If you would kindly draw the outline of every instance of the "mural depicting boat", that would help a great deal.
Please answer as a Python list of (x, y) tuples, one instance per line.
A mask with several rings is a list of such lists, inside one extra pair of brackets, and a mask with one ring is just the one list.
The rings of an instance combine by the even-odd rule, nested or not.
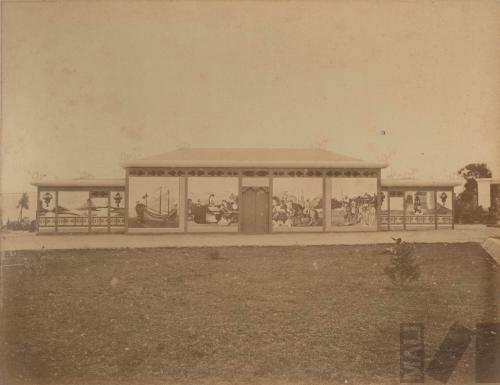
[(148, 207), (141, 203), (136, 205), (136, 210), (138, 217), (143, 221), (166, 222), (173, 220), (177, 217), (177, 212), (165, 213), (161, 214), (161, 213), (153, 209)]
[(177, 207), (177, 204), (172, 204), (171, 199), (170, 189), (163, 190), (161, 185), (157, 193), (157, 195), (150, 199), (148, 205), (148, 199), (150, 196), (148, 193), (144, 194), (143, 199), (144, 203), (140, 202), (136, 202), (135, 210), (137, 215), (137, 223), (144, 225), (154, 225), (164, 227), (179, 227), (179, 219)]

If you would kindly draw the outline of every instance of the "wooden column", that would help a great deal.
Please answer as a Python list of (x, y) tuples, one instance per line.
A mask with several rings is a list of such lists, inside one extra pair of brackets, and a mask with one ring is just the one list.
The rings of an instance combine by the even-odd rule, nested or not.
[(391, 228), (391, 214), (390, 205), (391, 199), (390, 201), (391, 194), (391, 190), (388, 189), (387, 192), (387, 205), (388, 211), (387, 209), (388, 215), (388, 222), (387, 229), (390, 230)]
[(58, 192), (60, 191), (56, 190), (55, 193), (55, 210), (54, 208), (55, 216), (55, 231), (57, 234), (58, 230)]
[(184, 182), (183, 180), (184, 186), (183, 196), (182, 198), (184, 201), (183, 217), (184, 217), (183, 231), (187, 233), (188, 225), (188, 177), (186, 174), (184, 177)]
[(324, 227), (326, 231), (331, 231), (332, 229), (332, 224), (331, 217), (332, 213), (331, 206), (332, 188), (332, 184), (336, 180), (332, 177), (324, 177), (325, 188), (325, 192), (324, 196), (325, 204), (324, 206), (325, 210), (323, 217), (324, 217), (325, 227)]
[(323, 211), (323, 232), (326, 232), (327, 228), (327, 215), (326, 217), (327, 211), (327, 195), (326, 188), (327, 190), (326, 181), (326, 177), (323, 176), (322, 180), (323, 186)]
[(272, 170), (270, 170), (269, 183), (269, 233), (272, 233), (273, 231), (272, 205), (273, 201), (272, 199), (273, 197), (273, 181)]
[(242, 232), (242, 226), (241, 222), (243, 217), (242, 210), (242, 178), (241, 171), (239, 171), (238, 174), (238, 233)]
[(87, 212), (88, 214), (88, 233), (90, 234), (92, 230), (91, 216), (92, 212), (90, 202), (91, 204), (91, 195), (92, 191), (90, 189), (88, 192), (88, 202), (87, 200), (88, 208)]
[[(381, 185), (381, 169), (379, 169), (377, 175), (377, 192), (376, 211), (377, 231), (380, 231), (381, 227), (381, 207), (382, 201), (381, 196), (382, 192)], [(388, 197), (385, 198), (388, 199)], [(388, 219), (389, 221), (389, 216)]]
[(36, 196), (37, 198), (36, 206), (36, 232), (39, 233), (39, 223), (40, 215), (39, 217), (40, 211), (40, 188), (41, 187), (37, 186), (37, 192)]
[(454, 220), (455, 200), (455, 194), (454, 189), (452, 186), (451, 193), (451, 200), (452, 198), (451, 205), (452, 209), (451, 216), (451, 221), (452, 229), (454, 229)]
[(108, 220), (107, 232), (110, 233), (111, 233), (111, 199), (110, 194), (111, 196), (111, 191), (108, 191), (108, 201), (107, 206), (108, 206), (107, 210), (108, 216), (107, 220)]
[(407, 191), (403, 190), (403, 230), (406, 230), (406, 213), (407, 209), (406, 196), (406, 192)]
[(438, 229), (437, 212), (437, 190), (434, 190), (434, 210), (435, 208), (434, 219), (435, 228), (436, 230)]
[(124, 226), (125, 224), (124, 232), (126, 233), (128, 232), (128, 228), (129, 208), (129, 170), (130, 169), (126, 168), (125, 184), (124, 201), (125, 199), (124, 205), (125, 209), (124, 220)]

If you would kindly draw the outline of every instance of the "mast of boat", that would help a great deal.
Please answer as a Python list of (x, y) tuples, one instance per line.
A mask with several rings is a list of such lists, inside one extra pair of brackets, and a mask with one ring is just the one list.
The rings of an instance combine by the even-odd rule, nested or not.
[(161, 216), (162, 206), (162, 186), (160, 186), (159, 204), (159, 212)]
[(171, 190), (167, 189), (167, 215), (169, 215), (170, 211), (170, 191)]

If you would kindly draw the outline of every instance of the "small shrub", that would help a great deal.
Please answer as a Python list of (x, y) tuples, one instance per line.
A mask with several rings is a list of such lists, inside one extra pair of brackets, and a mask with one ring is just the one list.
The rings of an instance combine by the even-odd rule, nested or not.
[(219, 249), (215, 248), (216, 249), (211, 249), (208, 254), (209, 259), (215, 260), (219, 260), (222, 259)]
[(454, 216), (455, 223), (466, 224), (486, 224), (490, 223), (490, 212), (481, 206), (475, 207), (469, 204), (465, 204), (457, 200)]
[(395, 239), (395, 245), (386, 251), (391, 255), (389, 265), (385, 267), (384, 274), (390, 279), (391, 283), (400, 288), (406, 288), (410, 284), (418, 279), (420, 275), (420, 268), (415, 259), (414, 254), (414, 246), (401, 240), (401, 238)]
[(3, 231), (27, 231), (32, 232), (36, 231), (36, 221), (34, 220), (29, 220), (28, 218), (24, 218), (20, 221), (16, 220), (17, 221), (12, 221), (8, 220), (6, 224), (1, 227), (2, 232)]

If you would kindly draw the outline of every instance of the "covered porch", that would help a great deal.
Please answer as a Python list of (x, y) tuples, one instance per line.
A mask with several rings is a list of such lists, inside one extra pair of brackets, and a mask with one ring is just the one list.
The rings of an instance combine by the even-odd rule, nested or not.
[(89, 180), (77, 179), (71, 180), (37, 181), (31, 183), (37, 187), (37, 203), (36, 220), (38, 233), (50, 234), (59, 233), (119, 233), (125, 231), (125, 181), (121, 179), (95, 179)]
[(381, 183), (380, 230), (411, 230), (454, 229), (454, 204), (455, 198), (454, 187), (459, 186), (461, 182), (451, 181), (429, 181), (419, 180), (385, 179)]

